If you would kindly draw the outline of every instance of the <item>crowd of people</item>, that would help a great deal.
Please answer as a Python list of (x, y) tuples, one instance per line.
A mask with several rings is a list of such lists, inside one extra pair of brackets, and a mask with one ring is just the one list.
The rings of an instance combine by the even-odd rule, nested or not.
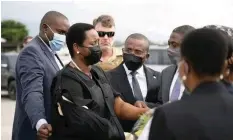
[[(189, 25), (181, 25), (172, 31), (169, 39), (167, 52), (172, 64), (166, 68), (160, 73), (149, 68), (144, 65), (149, 56), (150, 42), (146, 36), (140, 33), (130, 34), (126, 39), (122, 50), (113, 46), (116, 25), (113, 18), (109, 15), (102, 15), (93, 20), (93, 24), (83, 23), (77, 23), (70, 25), (68, 18), (60, 12), (54, 11), (49, 11), (42, 17), (38, 35), (25, 45), (24, 49), (19, 54), (16, 65), (16, 105), (12, 136), (12, 140), (111, 140), (129, 140), (127, 133), (131, 133), (137, 120), (144, 114), (153, 109), (152, 116), (143, 128), (141, 136), (132, 135), (129, 139), (152, 140), (222, 140), (233, 140), (233, 134), (233, 84), (233, 29), (225, 26), (208, 25), (197, 29)], [(72, 60), (67, 65), (63, 64), (56, 52), (66, 44)]]

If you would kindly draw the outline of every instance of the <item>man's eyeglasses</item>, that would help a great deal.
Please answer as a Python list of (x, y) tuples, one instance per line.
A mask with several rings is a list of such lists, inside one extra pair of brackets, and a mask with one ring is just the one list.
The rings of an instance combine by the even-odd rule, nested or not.
[(104, 37), (106, 35), (109, 37), (113, 37), (115, 34), (115, 32), (108, 32), (98, 31), (99, 37)]

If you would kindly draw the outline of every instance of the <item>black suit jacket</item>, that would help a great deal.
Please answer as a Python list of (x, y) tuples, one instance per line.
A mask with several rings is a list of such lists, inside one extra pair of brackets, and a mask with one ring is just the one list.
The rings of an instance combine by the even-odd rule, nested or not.
[[(169, 101), (170, 88), (173, 80), (173, 78), (176, 72), (177, 68), (177, 66), (176, 65), (173, 65), (169, 66), (162, 71), (160, 77), (159, 76), (160, 88), (159, 93), (158, 93), (160, 101), (162, 98), (162, 102), (165, 103)], [(182, 98), (186, 98), (184, 97), (188, 96), (188, 94), (186, 90), (185, 90), (183, 94)]]
[(229, 94), (227, 90), (223, 84), (219, 82), (210, 82), (199, 85), (191, 94), (191, 95), (179, 101), (167, 104), (156, 109), (152, 122), (149, 136), (149, 140), (233, 140), (233, 132), (232, 134), (233, 126), (233, 96)]
[[(113, 88), (122, 95), (122, 99), (126, 102), (127, 102), (133, 105), (136, 101), (134, 97), (133, 93), (128, 80), (123, 64), (120, 64), (119, 66), (112, 70), (107, 72), (108, 75)], [(159, 90), (159, 85), (158, 80), (160, 73), (153, 70), (143, 65), (147, 81), (147, 95), (145, 101), (146, 101), (148, 106), (152, 108), (153, 107), (160, 105), (162, 103), (161, 99), (160, 101), (157, 94)], [(125, 131), (129, 132), (133, 126), (135, 122), (136, 121), (121, 121), (121, 123)]]

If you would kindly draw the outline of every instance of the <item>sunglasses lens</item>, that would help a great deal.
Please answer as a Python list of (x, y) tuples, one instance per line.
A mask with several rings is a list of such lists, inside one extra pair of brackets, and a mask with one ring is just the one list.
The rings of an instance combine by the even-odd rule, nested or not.
[(106, 33), (108, 37), (113, 37), (115, 33), (113, 32), (108, 32)]
[(98, 32), (99, 37), (104, 37), (106, 35), (109, 37), (113, 37), (115, 34), (115, 32), (100, 32), (102, 31)]
[(104, 37), (105, 35), (105, 33), (103, 32), (98, 32), (99, 37)]

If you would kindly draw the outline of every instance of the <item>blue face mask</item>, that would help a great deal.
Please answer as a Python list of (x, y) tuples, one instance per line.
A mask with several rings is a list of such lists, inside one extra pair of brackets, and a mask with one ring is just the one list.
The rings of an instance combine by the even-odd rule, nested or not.
[[(53, 30), (48, 26), (53, 33), (55, 34), (53, 35), (53, 39), (51, 41), (48, 39), (49, 40), (49, 44), (52, 50), (55, 51), (60, 51), (63, 46), (65, 46), (65, 43), (66, 37), (67, 36), (56, 33), (53, 32)], [(49, 38), (47, 36), (46, 34), (45, 34), (47, 38)]]

